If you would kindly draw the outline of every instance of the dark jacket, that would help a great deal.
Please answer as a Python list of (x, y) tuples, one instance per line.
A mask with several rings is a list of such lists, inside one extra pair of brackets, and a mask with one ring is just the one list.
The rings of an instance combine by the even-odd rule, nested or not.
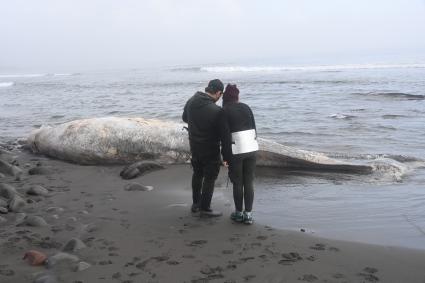
[(227, 137), (226, 133), (227, 133), (223, 109), (215, 104), (214, 100), (207, 94), (202, 92), (197, 92), (186, 103), (182, 117), (184, 122), (188, 123), (190, 145), (192, 154), (199, 157), (215, 157), (219, 159), (220, 149), (220, 143)]
[[(224, 140), (226, 141), (223, 145), (223, 152), (225, 153), (224, 160), (228, 161), (232, 159), (231, 142), (231, 133), (247, 130), (256, 129), (255, 119), (252, 111), (249, 106), (243, 103), (239, 102), (232, 102), (226, 104), (223, 108), (225, 115), (226, 121), (228, 125), (229, 137)], [(256, 153), (244, 153), (243, 156), (251, 155)]]

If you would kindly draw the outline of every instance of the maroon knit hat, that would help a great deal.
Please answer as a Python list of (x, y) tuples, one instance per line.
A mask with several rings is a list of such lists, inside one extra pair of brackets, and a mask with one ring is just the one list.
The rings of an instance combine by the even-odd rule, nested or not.
[(223, 105), (227, 103), (233, 102), (237, 102), (239, 99), (239, 90), (236, 85), (237, 84), (228, 84), (225, 89), (224, 93), (223, 94)]

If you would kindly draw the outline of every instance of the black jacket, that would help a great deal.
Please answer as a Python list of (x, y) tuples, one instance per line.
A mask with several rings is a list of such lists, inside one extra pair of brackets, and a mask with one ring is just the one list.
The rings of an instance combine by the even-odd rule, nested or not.
[[(228, 161), (232, 158), (231, 143), (231, 133), (247, 130), (256, 129), (255, 119), (252, 111), (249, 106), (243, 103), (239, 102), (233, 102), (226, 104), (223, 108), (225, 115), (226, 121), (228, 125), (229, 136), (225, 139), (225, 143), (223, 144), (224, 160)], [(248, 153), (244, 155), (255, 154), (253, 153)]]
[(220, 143), (223, 143), (225, 138), (227, 137), (226, 133), (228, 132), (225, 121), (223, 109), (215, 104), (214, 101), (208, 94), (201, 92), (197, 92), (186, 103), (182, 117), (184, 122), (188, 123), (190, 145), (192, 154), (201, 157), (210, 156), (219, 158), (220, 150)]

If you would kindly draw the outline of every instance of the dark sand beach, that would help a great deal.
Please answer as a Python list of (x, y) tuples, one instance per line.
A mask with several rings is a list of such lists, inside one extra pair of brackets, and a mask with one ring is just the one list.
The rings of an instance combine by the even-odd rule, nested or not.
[[(220, 174), (213, 203), (214, 208), (223, 211), (224, 216), (216, 219), (202, 218), (190, 212), (191, 196), (190, 184), (191, 172), (189, 165), (174, 165), (162, 170), (153, 172), (133, 180), (122, 180), (119, 174), (123, 166), (81, 166), (30, 154), (26, 152), (15, 151), (11, 154), (2, 153), (0, 157), (19, 166), (23, 172), (19, 180), (5, 174), (0, 179), (0, 183), (12, 185), (27, 203), (19, 211), (1, 214), (0, 233), (0, 282), (266, 282), (425, 282), (425, 251), (354, 243), (319, 238), (302, 232), (278, 230), (255, 221), (253, 226), (232, 223), (229, 217), (233, 207), (230, 197), (230, 187), (226, 189), (225, 169)], [(28, 250), (37, 250), (49, 257), (48, 265), (31, 266), (23, 257)], [(47, 196), (28, 195), (26, 190), (38, 184), (48, 190)], [(40, 222), (28, 221), (33, 216), (41, 216), (48, 224), (35, 228)], [(131, 182), (154, 188), (132, 186), (128, 187)], [(66, 244), (75, 237), (74, 244)], [(67, 254), (59, 254), (65, 249)]]

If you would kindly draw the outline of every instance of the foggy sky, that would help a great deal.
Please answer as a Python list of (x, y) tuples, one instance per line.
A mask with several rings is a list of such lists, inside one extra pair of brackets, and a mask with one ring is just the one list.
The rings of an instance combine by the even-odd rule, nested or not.
[(378, 58), (385, 54), (407, 56), (425, 53), (425, 0), (419, 0), (251, 0), (63, 0), (42, 0), (38, 1), (16, 0), (0, 0), (0, 68), (110, 68), (141, 67), (154, 65), (195, 64), (290, 60), (295, 63), (310, 58), (363, 58)]

